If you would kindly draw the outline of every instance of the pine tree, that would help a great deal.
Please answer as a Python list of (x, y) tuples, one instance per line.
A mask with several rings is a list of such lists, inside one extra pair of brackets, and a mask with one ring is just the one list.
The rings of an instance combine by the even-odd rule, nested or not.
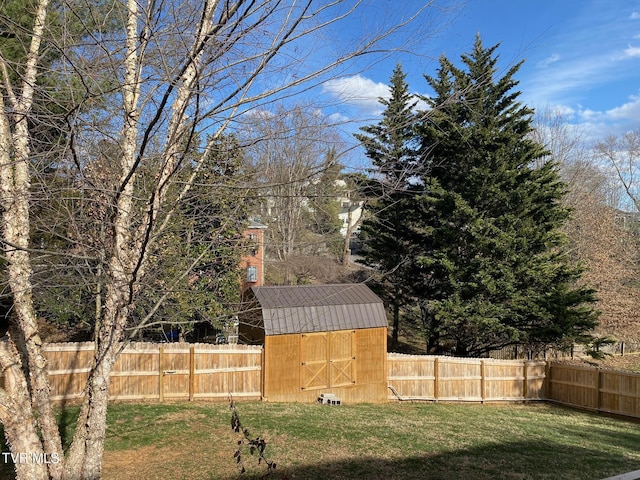
[(416, 118), (413, 112), (418, 102), (414, 95), (410, 93), (402, 67), (399, 63), (394, 70), (390, 82), (390, 99), (380, 98), (379, 102), (386, 107), (381, 120), (378, 124), (360, 128), (365, 134), (359, 134), (355, 135), (365, 148), (366, 154), (371, 160), (375, 168), (374, 172), (379, 176), (382, 185), (389, 194), (406, 189), (413, 174), (415, 174), (417, 164), (414, 126)]
[(376, 267), (382, 272), (382, 277), (373, 288), (380, 294), (392, 311), (393, 319), (392, 348), (397, 347), (401, 307), (408, 302), (410, 288), (406, 285), (407, 279), (406, 270), (411, 258), (407, 246), (402, 240), (403, 214), (404, 205), (410, 196), (412, 178), (416, 175), (417, 159), (417, 146), (414, 128), (416, 118), (413, 111), (418, 101), (410, 93), (401, 66), (397, 65), (391, 78), (390, 99), (380, 99), (380, 103), (386, 107), (378, 124), (361, 128), (364, 134), (356, 134), (356, 138), (362, 143), (374, 167), (372, 171), (376, 179), (370, 187), (371, 192), (376, 198), (371, 204), (372, 215), (362, 223), (361, 233), (364, 243), (364, 263)]
[(566, 191), (554, 163), (548, 162), (537, 168), (535, 163), (546, 156), (545, 149), (530, 138), (533, 111), (517, 101), (520, 92), (512, 91), (517, 84), (513, 77), (521, 65), (514, 66), (498, 79), (496, 46), (485, 48), (478, 36), (471, 54), (462, 56), (463, 70), (442, 57), (436, 77), (425, 76), (436, 95), (424, 99), (432, 107), (419, 128), (424, 171), (420, 181), (423, 192), (414, 198), (411, 213), (403, 214), (411, 222), (408, 242), (416, 247), (417, 269), (412, 276), (419, 279), (413, 295), (420, 300), (429, 342), (432, 346), (466, 356), (484, 354), (490, 350), (511, 344), (543, 345), (586, 340), (597, 319), (591, 305), (594, 301), (594, 291), (575, 285), (581, 273), (564, 254), (565, 239), (560, 230), (571, 214), (561, 201)]
[[(189, 331), (195, 322), (207, 322), (217, 328), (235, 312), (240, 301), (240, 257), (248, 252), (249, 247), (242, 239), (242, 233), (246, 229), (252, 198), (243, 186), (248, 184), (248, 175), (243, 168), (245, 164), (237, 138), (233, 135), (222, 135), (212, 143), (213, 147), (204, 160), (200, 160), (202, 167), (194, 178), (192, 187), (180, 203), (179, 214), (172, 219), (171, 227), (162, 244), (158, 246), (157, 283), (166, 291), (170, 289), (166, 285), (176, 284), (157, 314), (165, 323), (184, 331)], [(152, 293), (142, 296), (140, 311), (147, 309), (158, 300), (152, 288)], [(193, 174), (192, 165), (187, 165), (180, 176), (179, 185)], [(189, 152), (196, 157), (201, 154), (196, 152)]]

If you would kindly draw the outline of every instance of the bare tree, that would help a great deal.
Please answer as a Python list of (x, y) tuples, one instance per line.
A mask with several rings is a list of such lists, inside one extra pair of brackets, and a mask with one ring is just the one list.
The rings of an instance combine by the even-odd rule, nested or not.
[(551, 110), (544, 110), (536, 115), (535, 122), (535, 128), (532, 134), (536, 142), (545, 146), (549, 152), (549, 156), (539, 159), (540, 164), (551, 160), (556, 162), (559, 166), (563, 181), (567, 183), (568, 191), (565, 200), (572, 208), (579, 208), (583, 205), (595, 202), (603, 206), (617, 207), (620, 200), (618, 187), (614, 178), (595, 161), (591, 151), (586, 144), (584, 134), (578, 126), (572, 125), (567, 117)]
[[(5, 85), (3, 94), (0, 98), (0, 188), (3, 211), (2, 229), (9, 284), (14, 297), (13, 305), (15, 322), (12, 329), (11, 341), (0, 344), (0, 363), (5, 373), (5, 388), (0, 394), (0, 418), (4, 426), (6, 439), (13, 452), (51, 453), (62, 456), (62, 447), (49, 394), (49, 383), (33, 303), (31, 277), (32, 269), (29, 248), (30, 225), (29, 220), (30, 197), (29, 144), (28, 115), (32, 107), (40, 46), (44, 30), (48, 1), (43, 0), (38, 3), (20, 91), (16, 91), (10, 86), (8, 68), (4, 62), (1, 66)], [(48, 477), (47, 469), (33, 463), (18, 463), (15, 470), (20, 478), (42, 479)], [(60, 464), (53, 464), (50, 470), (51, 476), (59, 478), (61, 473)], [(39, 439), (38, 426), (42, 434), (43, 442)], [(36, 411), (39, 415), (37, 425), (34, 416)]]
[(305, 105), (298, 105), (288, 109), (281, 105), (273, 111), (256, 112), (245, 120), (243, 137), (247, 145), (247, 153), (256, 174), (257, 186), (261, 198), (260, 209), (262, 221), (268, 225), (265, 242), (268, 254), (284, 268), (283, 281), (286, 285), (292, 281), (289, 266), (293, 257), (300, 254), (314, 242), (309, 227), (319, 215), (326, 213), (338, 222), (338, 212), (321, 212), (317, 210), (321, 203), (316, 197), (331, 194), (332, 186), (322, 185), (326, 180), (325, 173), (340, 168), (337, 160), (344, 147), (342, 138), (321, 113)]
[[(321, 32), (337, 28), (367, 5), (361, 1), (295, 1), (269, 0), (140, 2), (133, 0), (114, 2), (108, 18), (94, 16), (110, 28), (86, 33), (81, 43), (53, 45), (61, 52), (60, 59), (47, 68), (73, 71), (83, 94), (77, 96), (77, 105), (66, 112), (69, 133), (67, 153), (58, 162), (70, 160), (79, 176), (92, 164), (91, 147), (103, 139), (114, 143), (116, 162), (103, 184), (99, 199), (106, 211), (100, 287), (96, 289), (95, 357), (88, 375), (74, 436), (65, 454), (50, 401), (49, 386), (33, 300), (31, 253), (30, 192), (33, 139), (27, 124), (33, 104), (48, 10), (55, 8), (57, 19), (72, 18), (79, 8), (94, 12), (94, 2), (49, 4), (48, 0), (37, 0), (24, 65), (14, 65), (0, 57), (2, 88), (0, 99), (0, 191), (2, 206), (2, 243), (13, 300), (10, 339), (0, 345), (0, 360), (6, 383), (0, 394), (0, 416), (11, 451), (32, 453), (35, 460), (15, 463), (19, 479), (100, 479), (111, 369), (130, 336), (152, 321), (163, 296), (141, 316), (133, 317), (152, 260), (175, 213), (175, 207), (188, 193), (200, 169), (197, 158), (206, 158), (223, 130), (239, 115), (281, 96), (290, 96), (328, 78), (333, 68), (381, 48), (391, 36), (427, 9), (431, 2), (422, 2), (417, 11), (403, 17), (389, 11), (394, 24), (362, 36), (341, 51), (327, 51), (326, 62), (305, 62)], [(193, 162), (190, 178), (176, 178), (185, 162)], [(111, 85), (92, 81), (99, 76), (111, 79)], [(196, 159), (186, 154), (195, 147), (202, 152)], [(45, 453), (53, 462), (36, 461)], [(88, 102), (93, 105), (90, 114), (84, 107)], [(198, 145), (197, 138), (210, 139)]]
[(607, 137), (604, 141), (597, 143), (595, 148), (598, 155), (607, 161), (614, 170), (623, 189), (636, 212), (640, 212), (640, 130), (636, 130), (624, 134), (618, 137), (614, 136)]
[(572, 208), (572, 217), (565, 227), (565, 232), (569, 238), (570, 254), (586, 268), (581, 280), (597, 290), (597, 307), (600, 311), (599, 333), (613, 336), (623, 341), (637, 342), (637, 326), (639, 319), (637, 313), (637, 289), (633, 287), (633, 279), (637, 276), (639, 252), (637, 240), (621, 225), (618, 208), (620, 201), (620, 185), (608, 170), (604, 168), (585, 143), (579, 131), (570, 125), (565, 117), (544, 111), (538, 119), (535, 132), (537, 139), (549, 149), (552, 160), (559, 163), (562, 177), (567, 184), (567, 194), (564, 201)]

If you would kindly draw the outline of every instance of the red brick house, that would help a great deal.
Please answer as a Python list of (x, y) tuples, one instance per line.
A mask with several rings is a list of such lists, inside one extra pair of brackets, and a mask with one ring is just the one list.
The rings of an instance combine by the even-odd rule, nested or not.
[(249, 254), (241, 259), (240, 267), (243, 273), (241, 279), (243, 292), (254, 286), (262, 286), (264, 283), (264, 230), (268, 227), (254, 220), (251, 220), (247, 229), (243, 232), (243, 236), (249, 240), (251, 246), (251, 250)]

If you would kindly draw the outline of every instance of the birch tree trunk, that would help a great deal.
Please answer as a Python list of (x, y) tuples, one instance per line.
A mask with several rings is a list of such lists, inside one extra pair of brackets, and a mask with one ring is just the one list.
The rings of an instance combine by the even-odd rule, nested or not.
[[(6, 63), (2, 57), (1, 62), (6, 97), (12, 106), (8, 110), (0, 95), (0, 188), (3, 211), (2, 220), (2, 237), (4, 254), (6, 258), (8, 282), (14, 297), (14, 333), (8, 348), (4, 348), (0, 360), (1, 366), (11, 380), (0, 403), (7, 441), (15, 452), (38, 455), (42, 453), (63, 458), (61, 441), (50, 398), (50, 389), (46, 367), (46, 361), (41, 350), (42, 343), (39, 335), (32, 295), (32, 267), (29, 253), (30, 221), (29, 210), (30, 206), (29, 135), (27, 122), (32, 105), (39, 53), (48, 7), (48, 0), (40, 0), (36, 7), (34, 26), (22, 80), (20, 92), (15, 92), (10, 88)], [(18, 478), (61, 478), (61, 462), (47, 464), (34, 462), (17, 462), (16, 467)], [(38, 431), (42, 437), (42, 442), (38, 437)]]
[(132, 219), (139, 113), (138, 103), (140, 94), (140, 68), (139, 57), (145, 49), (138, 44), (139, 7), (136, 0), (127, 0), (126, 45), (126, 55), (124, 59), (125, 76), (122, 91), (124, 119), (122, 133), (122, 154), (120, 158), (120, 186), (116, 200), (113, 229), (114, 242), (108, 269), (104, 310), (97, 326), (95, 363), (89, 374), (83, 404), (66, 464), (64, 479), (99, 479), (101, 475), (102, 460), (106, 427), (106, 417), (108, 401), (109, 375), (119, 352), (131, 306), (133, 301), (131, 288), (135, 282), (132, 259), (137, 252), (132, 251), (131, 224)]

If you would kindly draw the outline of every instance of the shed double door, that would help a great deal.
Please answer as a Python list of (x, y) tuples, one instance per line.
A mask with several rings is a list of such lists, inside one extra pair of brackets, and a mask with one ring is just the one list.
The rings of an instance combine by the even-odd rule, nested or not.
[(303, 334), (301, 341), (301, 384), (302, 390), (309, 390), (350, 385), (355, 383), (355, 353), (353, 348), (355, 331), (344, 331), (326, 332)]

